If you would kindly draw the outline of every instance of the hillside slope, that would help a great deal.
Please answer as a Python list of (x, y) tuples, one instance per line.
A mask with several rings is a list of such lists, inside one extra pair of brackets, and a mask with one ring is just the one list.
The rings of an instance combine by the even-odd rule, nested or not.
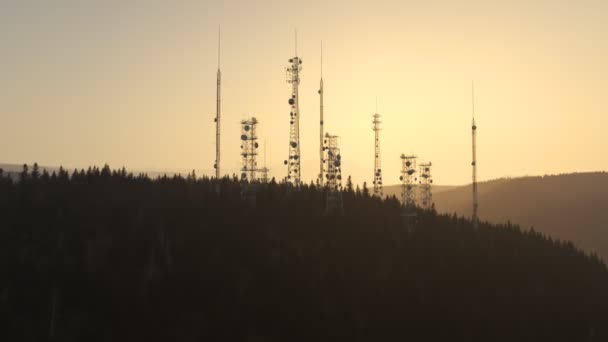
[[(509, 221), (518, 224), (527, 229), (531, 227), (554, 238), (572, 241), (579, 247), (588, 252), (595, 252), (605, 260), (608, 260), (608, 225), (607, 221), (608, 205), (608, 173), (596, 172), (506, 179), (502, 179), (479, 183), (479, 213), (480, 219), (496, 223), (505, 223)], [(433, 197), (438, 213), (456, 213), (460, 215), (470, 216), (472, 211), (472, 190), (470, 185), (435, 191)], [(394, 192), (399, 187), (392, 187)]]

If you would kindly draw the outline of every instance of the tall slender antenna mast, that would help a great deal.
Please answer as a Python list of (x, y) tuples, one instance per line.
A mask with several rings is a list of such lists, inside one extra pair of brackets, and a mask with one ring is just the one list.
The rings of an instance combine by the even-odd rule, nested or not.
[(221, 109), (221, 75), (220, 64), (221, 32), (218, 28), (218, 61), (217, 78), (216, 101), (216, 116), (215, 120), (216, 124), (216, 158), (214, 167), (215, 169), (215, 177), (219, 180), (221, 176), (220, 163), (220, 131)]
[(373, 126), (372, 128), (375, 134), (375, 149), (374, 170), (373, 195), (381, 198), (383, 197), (382, 176), (381, 162), (380, 145), (380, 137), (379, 133), (381, 129), (380, 125), (382, 123), (380, 114), (378, 114), (377, 107), (377, 97), (376, 100), (376, 112), (373, 116)]
[(288, 167), (287, 182), (299, 188), (301, 181), (301, 159), (300, 150), (299, 127), (300, 112), (299, 111), (299, 89), (300, 77), (299, 75), (302, 69), (302, 60), (297, 55), (297, 30), (296, 32), (296, 56), (288, 60), (290, 64), (287, 68), (287, 82), (292, 85), (292, 94), (288, 101), (290, 108), (290, 126), (289, 149), (289, 153), (288, 160), (283, 161)]
[(476, 145), (476, 134), (477, 128), (475, 120), (475, 98), (474, 83), (472, 83), (472, 181), (473, 203), (473, 212), (472, 216), (473, 226), (476, 231), (478, 228), (478, 199), (477, 178)]
[(320, 97), (320, 138), (319, 142), (320, 164), (319, 174), (318, 178), (320, 186), (323, 186), (323, 168), (324, 160), (323, 156), (324, 146), (324, 117), (323, 86), (323, 45), (321, 40), (321, 73), (319, 93)]

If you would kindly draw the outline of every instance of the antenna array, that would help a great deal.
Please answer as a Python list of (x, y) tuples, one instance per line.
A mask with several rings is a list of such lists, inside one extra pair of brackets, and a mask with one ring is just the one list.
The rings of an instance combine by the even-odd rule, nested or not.
[(420, 190), (419, 194), (420, 196), (420, 205), (419, 205), (422, 209), (429, 210), (433, 208), (432, 195), (432, 183), (433, 183), (431, 171), (432, 163), (428, 162), (419, 164)]
[(325, 135), (323, 148), (324, 154), (323, 161), (325, 166), (324, 170), (325, 172), (327, 192), (327, 197), (326, 210), (328, 214), (342, 214), (342, 199), (341, 192), (342, 188), (341, 163), (341, 156), (339, 146), (338, 136), (327, 133)]
[(407, 155), (402, 154), (401, 156), (402, 166), (400, 179), (402, 183), (402, 191), (403, 211), (402, 216), (404, 220), (404, 225), (408, 231), (413, 231), (416, 219), (416, 195), (414, 187), (417, 179), (415, 175), (416, 171), (416, 163), (417, 157), (413, 155)]
[(292, 85), (292, 94), (288, 101), (290, 108), (290, 124), (289, 147), (289, 153), (288, 160), (283, 161), (288, 167), (287, 182), (299, 188), (301, 181), (301, 167), (300, 162), (301, 158), (300, 151), (299, 126), (300, 113), (299, 108), (299, 89), (300, 77), (299, 75), (302, 69), (302, 60), (297, 55), (297, 47), (296, 49), (296, 56), (290, 59), (289, 60), (290, 66), (286, 69), (287, 73), (287, 82)]
[(380, 147), (380, 138), (379, 133), (381, 129), (380, 124), (382, 123), (380, 114), (377, 113), (373, 115), (373, 128), (372, 128), (375, 133), (375, 149), (374, 170), (373, 195), (381, 198), (383, 197), (382, 176), (381, 162)]
[(250, 183), (254, 182), (256, 180), (257, 162), (257, 158), (259, 145), (257, 141), (258, 138), (256, 133), (258, 120), (254, 116), (251, 119), (241, 120), (241, 156), (242, 162), (241, 175), (241, 179)]

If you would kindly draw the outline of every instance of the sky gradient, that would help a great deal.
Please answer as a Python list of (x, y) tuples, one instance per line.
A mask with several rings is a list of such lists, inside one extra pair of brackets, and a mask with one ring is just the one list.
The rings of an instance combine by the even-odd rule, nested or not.
[(478, 171), (480, 181), (506, 176), (536, 175), (608, 169), (608, 100), (608, 1), (364, 1), (354, 4), (349, 1), (48, 1), (10, 0), (0, 3), (0, 162), (86, 167), (103, 164), (140, 170), (191, 170), (211, 175), (214, 158), (215, 81), (217, 65), (217, 29), (222, 26), (222, 165), (226, 172), (235, 172), (239, 166), (239, 120), (252, 115), (259, 119), (259, 136), (267, 145), (267, 162), (273, 177), (284, 178), (287, 170), (282, 164), (288, 152), (290, 85), (285, 82), (285, 66), (294, 53), (294, 28), (298, 29), (298, 53), (304, 59), (300, 95), (303, 178), (308, 182), (317, 176), (318, 164), (320, 41), (324, 49), (325, 129), (340, 136), (344, 173), (359, 183), (372, 181), (374, 139), (371, 122), (376, 100), (385, 125), (381, 137), (384, 184), (398, 183), (401, 153), (415, 153), (424, 161), (433, 161), (436, 184), (464, 184), (471, 181), (471, 81), (475, 80), (478, 133)]

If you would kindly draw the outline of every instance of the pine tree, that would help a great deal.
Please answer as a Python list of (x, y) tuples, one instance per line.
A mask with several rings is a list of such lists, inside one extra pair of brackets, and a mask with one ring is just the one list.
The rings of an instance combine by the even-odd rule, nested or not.
[(346, 184), (346, 191), (350, 193), (354, 192), (353, 191), (353, 183), (350, 175), (349, 174)]
[(21, 183), (25, 183), (28, 177), (29, 173), (28, 166), (27, 164), (23, 164), (23, 168), (21, 173), (20, 180)]
[(33, 165), (32, 174), (31, 172), (32, 179), (37, 180), (39, 178), (40, 174), (39, 167), (37, 163), (34, 163)]
[(367, 186), (366, 182), (363, 183), (362, 193), (364, 197), (369, 197), (370, 194)]

